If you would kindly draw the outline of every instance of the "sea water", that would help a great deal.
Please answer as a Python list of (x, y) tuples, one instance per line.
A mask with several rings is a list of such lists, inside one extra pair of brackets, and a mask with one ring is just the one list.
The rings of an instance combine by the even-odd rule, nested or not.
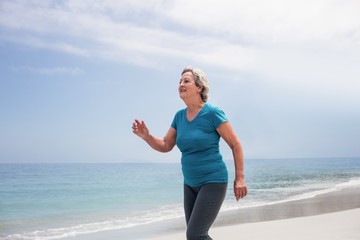
[[(183, 183), (180, 164), (170, 163), (121, 163), (117, 164), (0, 164), (0, 240), (42, 240), (59, 239), (112, 230), (121, 229), (135, 230), (142, 225), (183, 217), (182, 199)], [(227, 195), (221, 211), (275, 203), (313, 197), (319, 194), (339, 190), (346, 187), (360, 186), (360, 158), (318, 158), (314, 159), (253, 159), (245, 161), (245, 172), (249, 195), (238, 203), (234, 199), (232, 185), (234, 173), (233, 162), (227, 162), (230, 177)]]

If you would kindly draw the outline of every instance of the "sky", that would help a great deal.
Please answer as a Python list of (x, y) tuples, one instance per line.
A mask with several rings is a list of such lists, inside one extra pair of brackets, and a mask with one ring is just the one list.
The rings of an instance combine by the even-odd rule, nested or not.
[[(263, 158), (348, 157), (360, 156), (360, 2), (356, 0), (228, 0), (216, 1), (196, 0), (123, 0), (85, 1), (1, 0), (0, 8), (0, 163), (98, 163), (139, 162), (180, 162), (181, 152), (175, 147), (171, 153), (158, 153), (151, 149), (139, 138), (132, 133), (132, 123), (135, 118), (145, 121), (153, 135), (163, 137), (167, 131), (177, 110), (187, 107), (179, 97), (177, 89), (182, 69), (187, 66), (199, 68), (205, 72), (210, 83), (209, 103), (223, 109), (243, 146), (245, 159)], [(232, 159), (231, 150), (222, 139), (221, 150), (225, 160)]]

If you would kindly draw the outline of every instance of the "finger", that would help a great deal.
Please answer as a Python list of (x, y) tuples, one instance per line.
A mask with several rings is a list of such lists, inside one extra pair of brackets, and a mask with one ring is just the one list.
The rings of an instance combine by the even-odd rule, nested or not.
[(135, 121), (132, 126), (132, 127), (134, 131), (138, 130), (139, 126)]
[(240, 196), (239, 192), (237, 188), (234, 188), (234, 194), (236, 198), (237, 202), (239, 200)]
[(239, 201), (240, 197), (240, 196), (237, 192), (236, 196), (236, 200)]
[(133, 123), (132, 130), (133, 128), (133, 133), (138, 134), (142, 132), (143, 131), (141, 122), (137, 119), (135, 119)]
[(147, 127), (144, 121), (141, 121), (141, 126), (145, 129), (147, 129)]
[(237, 201), (242, 198), (244, 198), (247, 194), (247, 188), (245, 187), (235, 187), (235, 194)]
[(238, 191), (238, 195), (239, 199), (243, 198), (243, 192), (241, 187)]
[(144, 122), (142, 120), (141, 122), (137, 119), (135, 119), (134, 126), (140, 130), (142, 130)]
[(244, 198), (247, 194), (247, 188), (245, 187), (244, 186), (241, 190), (241, 198)]

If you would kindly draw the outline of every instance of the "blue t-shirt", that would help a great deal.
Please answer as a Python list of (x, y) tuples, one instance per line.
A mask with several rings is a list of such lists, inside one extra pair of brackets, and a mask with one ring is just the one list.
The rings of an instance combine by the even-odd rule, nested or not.
[(228, 182), (228, 176), (227, 169), (219, 150), (219, 144), (220, 136), (216, 130), (220, 125), (228, 120), (222, 110), (209, 104), (206, 103), (195, 118), (191, 121), (188, 120), (186, 115), (187, 109), (183, 109), (177, 112), (171, 125), (176, 131), (176, 143), (182, 154), (181, 162), (184, 179), (184, 183), (192, 187), (200, 186), (207, 183), (214, 182), (223, 183)]

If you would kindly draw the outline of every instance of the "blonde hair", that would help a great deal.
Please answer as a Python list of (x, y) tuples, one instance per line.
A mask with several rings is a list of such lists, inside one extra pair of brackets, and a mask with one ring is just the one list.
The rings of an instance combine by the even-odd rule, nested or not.
[(209, 84), (207, 78), (205, 74), (202, 70), (196, 68), (186, 67), (183, 70), (181, 75), (182, 75), (187, 72), (191, 72), (193, 74), (195, 81), (196, 86), (201, 87), (202, 89), (200, 93), (201, 98), (203, 102), (207, 102), (208, 98), (209, 88)]

